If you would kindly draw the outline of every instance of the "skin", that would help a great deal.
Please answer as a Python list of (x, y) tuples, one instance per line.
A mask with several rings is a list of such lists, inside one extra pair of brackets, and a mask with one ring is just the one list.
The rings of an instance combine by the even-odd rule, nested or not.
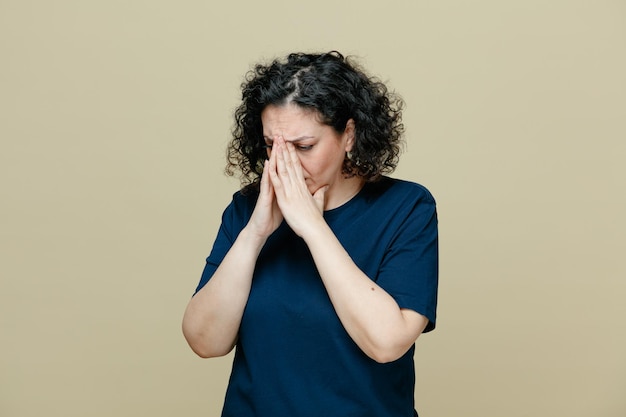
[(414, 311), (400, 308), (392, 297), (363, 273), (354, 263), (323, 218), (323, 211), (340, 206), (352, 198), (363, 187), (363, 180), (357, 177), (345, 178), (341, 172), (345, 153), (351, 150), (354, 140), (354, 122), (350, 119), (343, 133), (338, 133), (331, 127), (320, 123), (316, 113), (291, 104), (283, 106), (269, 106), (261, 113), (266, 144), (271, 145), (261, 180), (259, 199), (251, 217), (211, 279), (189, 302), (183, 320), (183, 332), (192, 349), (201, 357), (222, 356), (230, 352), (236, 343), (239, 326), (250, 290), (255, 263), (261, 249), (267, 239), (283, 220), (306, 242), (336, 312), (348, 334), (369, 357), (381, 363), (398, 359), (411, 347), (429, 322), (425, 317)]
[[(319, 122), (316, 112), (292, 104), (284, 106), (268, 106), (262, 113), (263, 132), (266, 144), (271, 146), (281, 139), (293, 145), (299, 162), (299, 167), (293, 166), (298, 170), (297, 175), (302, 177), (310, 194), (314, 195), (319, 191), (324, 192), (324, 211), (340, 206), (357, 193), (363, 185), (362, 179), (358, 177), (346, 179), (342, 173), (342, 168), (345, 154), (351, 150), (354, 142), (354, 122), (350, 119), (343, 134), (338, 133), (331, 127)], [(291, 164), (290, 157), (283, 157), (281, 152), (278, 156), (283, 165)], [(272, 184), (279, 182), (278, 177), (272, 177)], [(270, 173), (275, 172), (276, 168), (270, 166)], [(272, 154), (268, 150), (268, 157)], [(270, 156), (270, 163), (274, 160)]]

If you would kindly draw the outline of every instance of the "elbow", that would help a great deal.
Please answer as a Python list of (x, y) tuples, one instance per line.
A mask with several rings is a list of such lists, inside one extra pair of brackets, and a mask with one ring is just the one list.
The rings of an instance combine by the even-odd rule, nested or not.
[(362, 348), (365, 354), (373, 360), (381, 364), (393, 362), (403, 357), (411, 348), (414, 344), (416, 340), (412, 338), (393, 341), (385, 340), (379, 340), (375, 343), (370, 342), (366, 346)]
[(391, 331), (377, 333), (368, 340), (367, 349), (363, 349), (369, 357), (379, 363), (387, 363), (395, 361), (401, 358), (410, 350), (424, 330), (429, 320), (424, 316), (415, 312), (406, 312), (410, 310), (402, 310), (406, 320), (410, 320), (408, 326), (387, 329)]
[(201, 358), (205, 359), (226, 356), (232, 349), (226, 350), (221, 350), (213, 349), (202, 346), (193, 345), (190, 343), (189, 345), (194, 353)]
[(211, 358), (224, 356), (231, 352), (234, 347), (234, 343), (230, 344), (221, 344), (213, 342), (204, 334), (191, 331), (183, 326), (183, 334), (189, 346), (193, 352), (201, 358)]
[(197, 341), (187, 337), (186, 336), (187, 342), (194, 353), (201, 358), (205, 359), (210, 358), (221, 357), (226, 355), (231, 352), (234, 346), (218, 346), (208, 343), (201, 341)]
[(373, 360), (380, 364), (384, 364), (393, 362), (400, 358), (393, 355), (386, 355), (382, 354), (384, 355), (378, 355), (371, 357)]
[(378, 363), (382, 364), (389, 363), (393, 362), (401, 358), (409, 349), (404, 350), (390, 349), (379, 349), (377, 350), (373, 350), (366, 353), (369, 357)]

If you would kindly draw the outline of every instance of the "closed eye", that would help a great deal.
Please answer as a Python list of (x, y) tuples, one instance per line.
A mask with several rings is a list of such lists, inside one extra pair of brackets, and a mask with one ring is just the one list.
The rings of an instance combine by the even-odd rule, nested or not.
[(307, 151), (312, 149), (313, 147), (313, 145), (297, 145), (296, 148), (297, 150), (302, 151)]

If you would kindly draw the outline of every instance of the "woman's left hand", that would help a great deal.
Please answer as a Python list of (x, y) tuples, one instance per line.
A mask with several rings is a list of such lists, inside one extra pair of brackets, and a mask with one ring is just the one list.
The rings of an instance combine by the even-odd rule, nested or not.
[(324, 220), (322, 215), (325, 201), (325, 193), (328, 186), (321, 187), (312, 195), (306, 184), (302, 167), (293, 144), (280, 137), (274, 140), (269, 163), (269, 171), (277, 202), (285, 220), (296, 234), (301, 237)]

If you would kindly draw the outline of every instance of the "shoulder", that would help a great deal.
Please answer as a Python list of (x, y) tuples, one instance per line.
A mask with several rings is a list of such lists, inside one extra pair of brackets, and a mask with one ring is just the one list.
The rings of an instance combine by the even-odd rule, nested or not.
[(385, 176), (377, 181), (367, 184), (368, 190), (367, 190), (369, 197), (378, 200), (382, 200), (390, 204), (417, 202), (428, 204), (435, 204), (435, 200), (431, 192), (424, 186), (415, 182)]
[(244, 206), (255, 205), (258, 198), (258, 190), (248, 187), (243, 189), (242, 189), (235, 192), (232, 197), (232, 202), (231, 204), (239, 206)]
[(224, 210), (222, 217), (222, 223), (246, 223), (250, 216), (255, 206), (258, 196), (258, 192), (251, 191), (239, 190), (232, 195), (232, 199), (231, 201)]
[(415, 182), (388, 177), (384, 177), (375, 182), (367, 183), (363, 190), (360, 208), (361, 214), (380, 223), (385, 218), (385, 225), (390, 228), (399, 227), (408, 222), (415, 224), (422, 224), (429, 223), (434, 220), (436, 224), (437, 209), (434, 197), (426, 187)]

